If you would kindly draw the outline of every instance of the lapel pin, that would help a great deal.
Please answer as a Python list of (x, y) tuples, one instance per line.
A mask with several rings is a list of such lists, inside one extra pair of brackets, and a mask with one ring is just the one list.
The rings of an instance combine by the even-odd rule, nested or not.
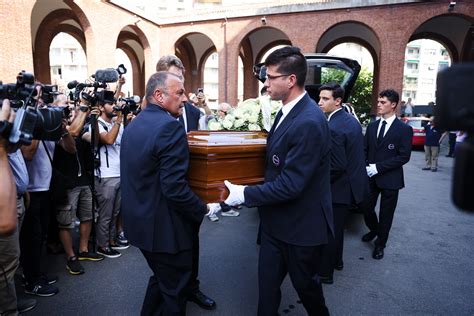
[(272, 157), (272, 161), (275, 166), (279, 166), (280, 162), (280, 160), (278, 156), (274, 154)]

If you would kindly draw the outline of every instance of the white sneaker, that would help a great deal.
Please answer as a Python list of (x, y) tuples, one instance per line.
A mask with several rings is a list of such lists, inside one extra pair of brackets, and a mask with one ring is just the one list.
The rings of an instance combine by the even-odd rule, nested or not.
[(230, 210), (226, 212), (221, 212), (222, 217), (223, 216), (232, 217), (236, 217), (240, 215), (241, 214), (237, 211), (230, 209), (232, 210)]
[(215, 222), (219, 220), (218, 216), (214, 214), (210, 215), (208, 217), (210, 221)]

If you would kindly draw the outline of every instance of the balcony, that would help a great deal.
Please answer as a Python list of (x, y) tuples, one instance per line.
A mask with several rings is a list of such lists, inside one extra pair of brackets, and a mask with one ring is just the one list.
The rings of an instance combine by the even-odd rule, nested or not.
[(403, 90), (417, 90), (418, 88), (418, 84), (416, 83), (404, 83), (403, 86)]
[(404, 72), (405, 76), (416, 77), (419, 73), (419, 69), (411, 69), (405, 68)]

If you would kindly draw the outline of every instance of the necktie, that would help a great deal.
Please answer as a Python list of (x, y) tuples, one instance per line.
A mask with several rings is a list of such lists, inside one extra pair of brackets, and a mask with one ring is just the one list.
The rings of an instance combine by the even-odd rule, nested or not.
[(275, 118), (273, 125), (273, 131), (275, 131), (281, 118), (283, 114), (281, 109), (280, 109)]
[(377, 144), (380, 144), (384, 136), (385, 130), (386, 122), (384, 119), (381, 124), (382, 124), (382, 125), (377, 138)]

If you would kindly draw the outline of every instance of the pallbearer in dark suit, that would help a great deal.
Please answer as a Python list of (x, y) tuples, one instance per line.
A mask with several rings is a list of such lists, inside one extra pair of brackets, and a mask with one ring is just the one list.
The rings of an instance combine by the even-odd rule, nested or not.
[(267, 76), (264, 84), (272, 100), (282, 100), (283, 107), (268, 135), (264, 184), (253, 186), (234, 185), (226, 181), (230, 193), (225, 203), (229, 205), (245, 204), (251, 207), (258, 206), (261, 219), (261, 242), (258, 273), (259, 277), (259, 292), (258, 315), (273, 316), (277, 315), (281, 299), (280, 285), (288, 273), (305, 309), (309, 315), (327, 315), (328, 311), (317, 272), (322, 246), (328, 242), (328, 235), (332, 235), (333, 225), (330, 185), (330, 137), (327, 121), (322, 112), (304, 90), (304, 85), (307, 69), (306, 60), (297, 47), (284, 47), (273, 52), (266, 58)]
[(141, 315), (184, 315), (186, 306), (186, 287), (191, 277), (193, 257), (193, 241), (194, 227), (201, 222), (207, 211), (206, 205), (190, 190), (186, 177), (188, 169), (189, 156), (187, 139), (183, 127), (175, 118), (186, 100), (185, 91), (180, 76), (167, 72), (158, 72), (150, 77), (146, 89), (147, 107), (127, 127), (123, 135), (121, 146), (121, 162), (122, 212), (125, 232), (132, 244), (140, 249), (154, 274), (150, 277)]
[[(193, 230), (192, 234), (193, 240), (193, 246), (192, 255), (193, 259), (192, 268), (192, 272), (190, 280), (186, 288), (187, 299), (197, 304), (202, 308), (211, 310), (216, 308), (216, 302), (211, 298), (200, 291), (200, 282), (198, 278), (199, 270), (199, 257), (200, 253), (199, 242), (199, 234), (201, 222), (193, 223)], [(194, 107), (190, 102), (186, 102), (179, 110), (179, 112), (174, 117), (178, 118), (186, 133), (193, 130), (198, 130), (200, 114), (200, 110)], [(173, 55), (165, 55), (158, 60), (156, 67), (156, 71), (168, 71), (180, 77), (184, 81), (184, 75), (185, 69), (181, 60), (177, 57)]]
[[(370, 196), (364, 207), (366, 225), (371, 230), (361, 238), (367, 243), (377, 237), (373, 254), (373, 259), (382, 259), (392, 223), (398, 199), (399, 189), (404, 187), (403, 165), (409, 161), (411, 153), (413, 129), (399, 120), (396, 116), (396, 108), (400, 97), (396, 91), (390, 89), (382, 91), (379, 95), (377, 106), (377, 113), (381, 119), (370, 123), (367, 128), (365, 136), (365, 149), (367, 168), (367, 174), (369, 178)], [(381, 194), (379, 219), (374, 211), (379, 194)]]
[(343, 254), (344, 222), (351, 205), (358, 205), (368, 197), (368, 183), (365, 166), (364, 143), (361, 125), (353, 116), (345, 111), (341, 106), (345, 90), (338, 83), (329, 83), (319, 87), (320, 95), (319, 106), (328, 117), (328, 122), (331, 134), (331, 187), (334, 221), (335, 239), (331, 238), (328, 244), (323, 249), (322, 263), (320, 272), (322, 283), (333, 284), (333, 269), (343, 270)]

